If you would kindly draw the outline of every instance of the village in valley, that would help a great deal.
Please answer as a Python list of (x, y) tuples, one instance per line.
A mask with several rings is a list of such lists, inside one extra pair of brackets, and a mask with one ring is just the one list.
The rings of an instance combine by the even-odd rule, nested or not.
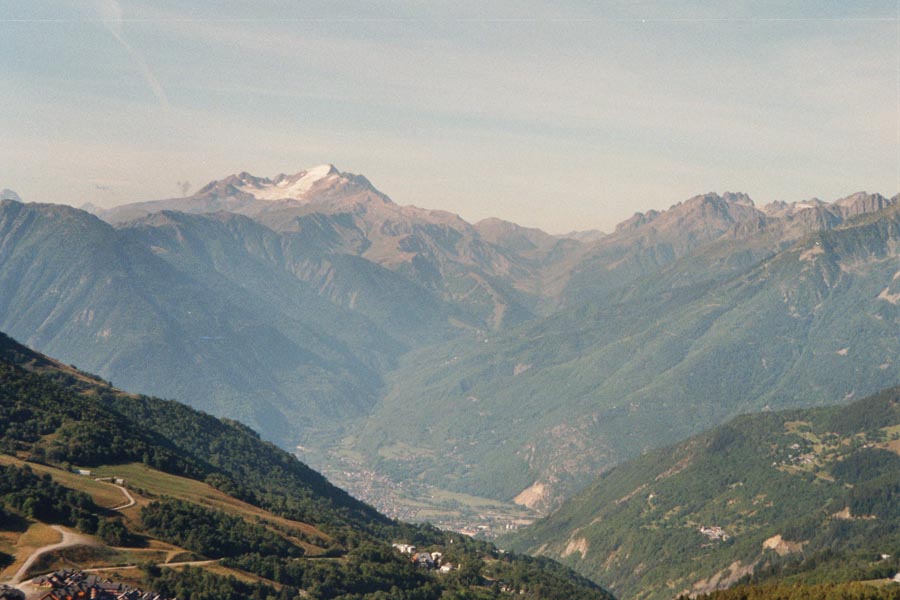
[(365, 468), (342, 456), (340, 468), (323, 468), (322, 471), (332, 483), (347, 490), (355, 497), (371, 505), (384, 514), (397, 520), (415, 522), (427, 522), (440, 528), (483, 539), (494, 539), (504, 534), (529, 525), (538, 518), (538, 514), (523, 506), (459, 494), (452, 494), (427, 485), (414, 482), (398, 482), (384, 475)]

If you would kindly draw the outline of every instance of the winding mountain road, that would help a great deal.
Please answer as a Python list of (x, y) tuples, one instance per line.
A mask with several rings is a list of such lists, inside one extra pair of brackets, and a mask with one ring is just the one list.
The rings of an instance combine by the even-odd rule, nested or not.
[[(186, 561), (178, 562), (170, 562), (156, 563), (155, 567), (168, 568), (192, 566), (206, 566), (220, 563), (220, 559), (211, 559), (207, 560)], [(121, 565), (119, 566), (113, 566), (82, 569), (81, 571), (85, 573), (100, 572), (104, 572), (118, 570), (123, 570), (138, 569), (140, 565)]]
[[(74, 546), (94, 546), (98, 545), (96, 541), (88, 536), (71, 531), (57, 525), (50, 526), (62, 535), (62, 540), (56, 543), (47, 545), (34, 550), (15, 574), (10, 582), (14, 586), (18, 586), (37, 559), (46, 553), (63, 549)], [(120, 511), (134, 506), (136, 501), (130, 492), (123, 486), (109, 482), (121, 491), (125, 499), (123, 504), (110, 508), (110, 510)]]
[(39, 557), (48, 552), (55, 551), (74, 546), (96, 546), (97, 542), (88, 536), (67, 530), (62, 527), (57, 525), (50, 526), (62, 535), (62, 540), (56, 543), (47, 545), (36, 549), (26, 560), (13, 577), (11, 582), (14, 586), (20, 584), (23, 578), (34, 563)]
[(135, 505), (136, 503), (135, 499), (125, 487), (114, 483), (109, 483), (120, 490), (126, 498), (126, 502), (124, 504), (110, 508), (110, 510), (120, 511), (131, 507)]
[[(37, 592), (23, 579), (37, 560), (46, 553), (56, 551), (75, 546), (95, 546), (99, 545), (97, 541), (88, 536), (69, 530), (57, 525), (50, 526), (62, 535), (62, 539), (58, 542), (40, 547), (34, 550), (14, 575), (8, 584), (25, 592), (29, 598)], [(123, 486), (107, 481), (111, 485), (119, 489), (123, 494), (125, 502), (117, 506), (108, 509), (119, 512), (135, 505), (136, 501), (132, 494)], [(204, 566), (217, 563), (217, 560), (201, 560), (170, 563), (159, 563), (159, 567)], [(125, 566), (85, 569), (85, 572), (102, 571), (118, 569), (136, 569), (138, 565), (123, 565)]]

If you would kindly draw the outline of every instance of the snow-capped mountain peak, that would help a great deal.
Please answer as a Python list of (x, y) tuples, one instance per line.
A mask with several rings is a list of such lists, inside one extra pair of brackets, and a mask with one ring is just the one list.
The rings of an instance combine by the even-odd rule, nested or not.
[(324, 164), (302, 171), (293, 175), (280, 174), (273, 179), (261, 179), (243, 173), (238, 176), (239, 182), (235, 187), (239, 190), (252, 195), (258, 199), (263, 200), (302, 199), (315, 185), (328, 180), (338, 178), (342, 175), (332, 164)]

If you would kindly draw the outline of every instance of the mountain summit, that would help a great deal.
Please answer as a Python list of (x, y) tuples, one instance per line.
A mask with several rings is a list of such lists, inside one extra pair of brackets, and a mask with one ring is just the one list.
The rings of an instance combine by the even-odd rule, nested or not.
[(327, 199), (334, 200), (335, 196), (344, 196), (362, 193), (372, 193), (381, 200), (391, 202), (386, 196), (377, 191), (365, 177), (339, 171), (333, 164), (322, 164), (290, 175), (282, 173), (272, 178), (263, 178), (244, 172), (211, 182), (199, 190), (193, 197), (203, 197), (213, 192), (226, 196), (245, 194), (257, 200), (272, 201), (284, 201), (291, 205), (292, 201), (304, 204), (318, 200)]
[(210, 182), (190, 196), (126, 204), (109, 209), (92, 209), (96, 215), (113, 224), (122, 223), (141, 218), (149, 214), (165, 210), (202, 214), (224, 211), (255, 217), (268, 212), (300, 208), (312, 204), (342, 211), (363, 204), (373, 202), (377, 204), (393, 204), (387, 196), (376, 189), (365, 177), (340, 171), (333, 164), (324, 164), (300, 171), (294, 174), (279, 174), (273, 178), (256, 176), (247, 172), (243, 172)]
[(289, 199), (300, 200), (304, 199), (313, 187), (322, 187), (334, 182), (341, 177), (341, 173), (331, 164), (325, 164), (301, 171), (293, 175), (280, 174), (273, 179), (255, 177), (245, 172), (227, 179), (239, 190), (262, 200), (278, 200)]

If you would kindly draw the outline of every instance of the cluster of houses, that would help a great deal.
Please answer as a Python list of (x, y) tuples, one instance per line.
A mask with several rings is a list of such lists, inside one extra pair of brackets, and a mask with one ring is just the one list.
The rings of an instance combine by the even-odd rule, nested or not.
[(729, 539), (729, 535), (724, 531), (722, 527), (716, 526), (701, 526), (699, 529), (700, 533), (705, 536), (711, 540), (718, 540), (725, 541)]
[(88, 600), (92, 599), (101, 600), (169, 600), (158, 594), (147, 592), (119, 583), (75, 570), (61, 570), (35, 579), (32, 583), (38, 587), (50, 589), (41, 597), (41, 600)]
[(414, 545), (394, 543), (392, 547), (401, 553), (410, 557), (413, 563), (422, 568), (432, 570), (436, 570), (442, 573), (447, 573), (453, 570), (454, 566), (450, 563), (443, 560), (443, 554), (440, 552), (419, 552)]
[(772, 464), (773, 467), (796, 465), (815, 465), (818, 458), (818, 454), (811, 452), (803, 453), (801, 452), (802, 446), (798, 443), (794, 443), (789, 446), (789, 448), (792, 452), (788, 453), (787, 460), (775, 461)]

